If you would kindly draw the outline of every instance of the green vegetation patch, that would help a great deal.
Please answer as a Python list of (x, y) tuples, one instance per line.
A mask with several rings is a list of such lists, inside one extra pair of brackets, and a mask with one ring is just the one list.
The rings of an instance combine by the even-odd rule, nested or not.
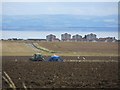
[(46, 48), (42, 47), (36, 43), (32, 43), (32, 45), (36, 48), (45, 52), (52, 53), (57, 53), (57, 51), (50, 50)]

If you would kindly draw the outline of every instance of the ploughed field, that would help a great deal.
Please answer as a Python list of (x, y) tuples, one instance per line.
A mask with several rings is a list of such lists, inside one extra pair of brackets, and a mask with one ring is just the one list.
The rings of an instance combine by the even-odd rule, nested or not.
[[(0, 47), (0, 50), (2, 54), (2, 83), (3, 88), (9, 88), (10, 83), (8, 83), (6, 79), (8, 79), (7, 75), (10, 77), (14, 84), (16, 88), (57, 88), (87, 88), (117, 88), (118, 86), (118, 43), (97, 42), (47, 42), (27, 41), (0, 41), (1, 44), (2, 42), (2, 47)], [(51, 55), (56, 54), (60, 56), (61, 56), (64, 61), (65, 62), (34, 62), (29, 60), (30, 57), (35, 53), (39, 53), (39, 52), (46, 56), (45, 57), (46, 61)]]
[[(63, 59), (67, 61), (63, 62), (34, 62), (29, 60), (30, 56), (3, 56), (2, 59), (2, 66), (3, 76), (5, 76), (4, 72), (6, 72), (9, 76), (17, 88), (26, 88), (24, 87), (31, 88), (73, 88), (117, 88), (118, 86), (118, 57), (106, 56), (84, 56), (78, 57), (80, 58), (73, 56), (62, 56)], [(9, 88), (9, 86), (3, 78), (3, 88)], [(74, 59), (79, 61), (81, 62), (72, 62), (68, 60), (74, 60)], [(49, 57), (44, 57), (47, 59), (50, 57), (48, 56)], [(92, 62), (92, 60), (94, 61), (96, 62)], [(97, 62), (95, 61), (98, 60)], [(105, 62), (108, 61), (110, 62)]]

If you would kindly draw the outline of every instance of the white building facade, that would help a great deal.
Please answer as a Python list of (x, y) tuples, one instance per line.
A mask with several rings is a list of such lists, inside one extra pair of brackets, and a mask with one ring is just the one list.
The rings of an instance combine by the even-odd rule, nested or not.
[(73, 42), (74, 41), (81, 41), (82, 40), (82, 36), (78, 34), (74, 35), (72, 37)]
[(98, 37), (97, 36), (96, 34), (91, 34), (93, 33), (86, 35), (86, 39), (89, 41), (90, 40), (94, 40)]
[(64, 41), (70, 41), (71, 39), (71, 34), (66, 33), (61, 35), (61, 40)]
[(46, 37), (47, 42), (48, 41), (54, 41), (56, 38), (56, 36), (52, 34), (48, 35)]

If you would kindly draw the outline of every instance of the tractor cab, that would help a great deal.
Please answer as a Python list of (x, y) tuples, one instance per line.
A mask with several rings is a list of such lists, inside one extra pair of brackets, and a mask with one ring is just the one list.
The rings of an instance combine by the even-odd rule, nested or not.
[(36, 53), (36, 55), (35, 53), (31, 59), (30, 57), (30, 60), (35, 61), (44, 61), (45, 60), (42, 54), (40, 53)]

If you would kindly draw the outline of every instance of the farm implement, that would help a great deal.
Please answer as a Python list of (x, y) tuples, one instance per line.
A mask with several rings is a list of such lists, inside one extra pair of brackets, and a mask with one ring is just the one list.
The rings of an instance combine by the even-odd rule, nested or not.
[(32, 61), (45, 61), (45, 59), (42, 54), (38, 53), (37, 53), (33, 55), (34, 56), (29, 59)]
[(51, 56), (48, 60), (45, 60), (44, 56), (42, 54), (38, 53), (36, 54), (34, 54), (33, 57), (30, 58), (31, 61), (42, 61), (55, 62), (63, 62), (63, 59), (59, 56), (55, 55)]

